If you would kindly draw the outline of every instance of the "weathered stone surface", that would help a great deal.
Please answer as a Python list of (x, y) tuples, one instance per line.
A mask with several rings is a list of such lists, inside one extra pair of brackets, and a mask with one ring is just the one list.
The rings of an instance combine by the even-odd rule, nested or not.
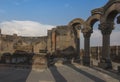
[[(69, 54), (67, 55), (71, 54), (66, 52), (72, 52), (71, 53), (75, 52), (75, 47), (76, 49), (75, 45), (76, 41), (75, 43), (75, 37), (74, 32), (71, 27), (67, 26), (56, 26), (58, 27), (54, 28), (50, 31), (49, 31), (48, 35), (49, 33), (48, 38), (48, 42), (47, 40), (48, 44), (47, 42), (48, 46), (47, 49), (49, 54), (50, 52), (51, 56), (52, 54), (56, 55), (54, 54), (58, 55), (61, 54), (59, 55)], [(70, 51), (69, 50), (70, 46), (72, 50)]]
[(39, 71), (40, 71), (47, 68), (47, 60), (45, 56), (42, 56), (39, 54), (35, 55), (34, 54), (32, 66), (32, 70)]
[(45, 36), (41, 37), (27, 37), (17, 36), (16, 34), (12, 35), (10, 35), (0, 34), (0, 54), (2, 54), (6, 52), (13, 53), (17, 50), (24, 51), (28, 52), (39, 53), (40, 50), (46, 50), (47, 44), (47, 37), (46, 36), (44, 37)]

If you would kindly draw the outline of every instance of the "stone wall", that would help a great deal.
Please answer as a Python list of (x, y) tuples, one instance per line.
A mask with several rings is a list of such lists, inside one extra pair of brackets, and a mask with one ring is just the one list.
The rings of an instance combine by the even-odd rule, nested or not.
[(77, 40), (75, 31), (72, 26), (64, 25), (66, 26), (55, 26), (57, 27), (50, 29), (52, 30), (48, 30), (48, 34), (47, 36), (37, 37), (29, 37), (21, 36), (17, 36), (17, 34), (10, 35), (0, 34), (0, 54), (7, 53), (11, 53), (11, 54), (15, 52), (16, 51), (23, 51), (25, 52), (38, 54), (45, 55), (47, 54), (52, 55), (56, 57), (70, 57), (71, 59), (75, 56), (77, 55), (77, 50), (78, 52), (77, 48), (78, 48), (76, 44), (77, 44), (76, 40), (76, 38)]
[[(110, 56), (112, 61), (118, 63), (120, 63), (120, 46), (110, 46)], [(89, 48), (91, 49), (90, 55), (91, 53), (91, 58), (96, 60), (100, 60), (100, 59), (102, 52), (102, 47), (98, 46), (94, 47)]]
[(17, 50), (24, 51), (28, 52), (39, 53), (40, 50), (46, 50), (47, 46), (46, 43), (47, 45), (47, 37), (46, 36), (40, 37), (29, 37), (17, 36), (16, 34), (12, 35), (10, 35), (0, 34), (0, 54), (7, 53), (13, 53)]
[(58, 27), (51, 29), (53, 30), (48, 30), (48, 34), (47, 47), (48, 52), (50, 55), (65, 56), (65, 55), (67, 56), (70, 55), (68, 56), (72, 55), (75, 55), (76, 51), (75, 38), (74, 32), (72, 28), (73, 27), (67, 26), (56, 26)]

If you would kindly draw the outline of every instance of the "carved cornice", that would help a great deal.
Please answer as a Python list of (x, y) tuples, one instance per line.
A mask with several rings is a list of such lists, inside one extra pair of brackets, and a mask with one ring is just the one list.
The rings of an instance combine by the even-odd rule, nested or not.
[(102, 8), (97, 8), (91, 11), (91, 13), (92, 15), (97, 14), (103, 14), (103, 10), (105, 10), (101, 7)]
[(107, 34), (111, 34), (111, 33), (114, 28), (114, 23), (101, 23), (103, 24), (99, 24), (99, 30), (101, 30), (102, 34), (105, 34), (103, 35)]
[(109, 2), (103, 7), (104, 9), (105, 12), (112, 4), (116, 3), (120, 3), (120, 0), (109, 0)]

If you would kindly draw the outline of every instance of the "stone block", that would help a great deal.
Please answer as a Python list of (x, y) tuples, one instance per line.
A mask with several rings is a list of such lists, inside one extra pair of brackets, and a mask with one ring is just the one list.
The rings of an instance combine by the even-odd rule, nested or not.
[(33, 59), (32, 70), (39, 71), (43, 70), (47, 68), (47, 59), (43, 56), (42, 56), (37, 55), (33, 57)]

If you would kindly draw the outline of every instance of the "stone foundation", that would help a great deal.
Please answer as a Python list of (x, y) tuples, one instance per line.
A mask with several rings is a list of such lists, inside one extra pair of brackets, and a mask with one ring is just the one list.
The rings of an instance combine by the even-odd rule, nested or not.
[(88, 66), (90, 66), (90, 57), (86, 57), (84, 56), (82, 60), (84, 61), (82, 61), (83, 65)]
[(112, 64), (110, 63), (105, 62), (102, 62), (98, 63), (98, 66), (104, 69), (112, 69)]
[(45, 56), (35, 55), (33, 58), (32, 70), (39, 71), (43, 70), (47, 68), (47, 60)]

